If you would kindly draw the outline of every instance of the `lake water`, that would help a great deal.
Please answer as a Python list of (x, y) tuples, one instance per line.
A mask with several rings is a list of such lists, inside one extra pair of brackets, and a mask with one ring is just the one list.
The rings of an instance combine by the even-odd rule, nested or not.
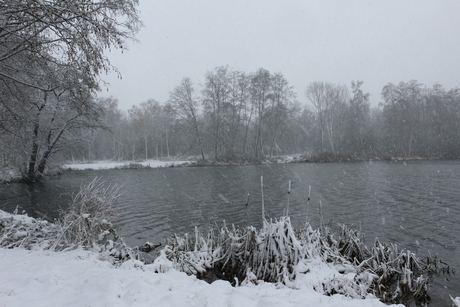
[[(341, 223), (352, 224), (364, 233), (370, 245), (376, 236), (383, 242), (391, 242), (415, 252), (422, 257), (428, 253), (435, 254), (455, 268), (460, 269), (460, 161), (412, 161), (406, 162), (333, 163), (317, 164), (280, 164), (256, 166), (229, 166), (194, 168), (171, 168), (127, 170), (75, 171), (31, 185), (23, 184), (0, 185), (0, 208), (11, 212), (17, 206), (31, 215), (53, 219), (59, 206), (65, 207), (82, 183), (88, 182), (97, 176), (109, 183), (122, 185), (123, 194), (116, 203), (120, 215), (114, 226), (130, 246), (141, 245), (147, 241), (158, 243), (174, 233), (181, 234), (192, 231), (196, 225), (202, 230), (206, 230), (225, 221), (234, 224), (260, 226), (262, 217), (260, 177), (264, 176), (264, 186), (266, 218), (276, 218), (283, 214), (289, 201), (289, 213), (295, 226), (303, 224), (307, 219), (316, 228), (319, 224), (319, 205), (321, 201), (323, 220), (333, 226)], [(437, 276), (431, 285), (431, 294), (434, 306), (450, 306), (449, 295), (460, 296), (460, 274)], [(307, 208), (309, 186), (311, 186), (311, 199)], [(287, 193), (289, 180), (291, 180), (291, 195)], [(250, 195), (248, 208), (246, 212), (246, 198)]]

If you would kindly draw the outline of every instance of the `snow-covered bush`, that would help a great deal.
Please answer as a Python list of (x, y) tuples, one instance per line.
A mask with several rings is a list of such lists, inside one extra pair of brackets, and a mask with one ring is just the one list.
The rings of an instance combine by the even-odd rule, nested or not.
[(174, 236), (168, 240), (164, 250), (167, 258), (171, 261), (174, 268), (196, 276), (209, 282), (219, 279), (227, 280), (236, 285), (240, 283), (274, 282), (298, 289), (305, 285), (327, 295), (341, 294), (356, 298), (364, 298), (375, 295), (385, 302), (398, 303), (406, 303), (413, 301), (424, 304), (430, 299), (427, 293), (428, 275), (446, 269), (441, 262), (430, 258), (424, 263), (409, 251), (399, 250), (395, 244), (385, 245), (376, 240), (374, 246), (369, 249), (364, 245), (362, 234), (342, 224), (340, 234), (336, 240), (327, 227), (322, 235), (321, 230), (313, 230), (309, 224), (299, 231), (294, 230), (288, 217), (283, 217), (278, 220), (267, 222), (258, 230), (253, 227), (243, 229), (224, 226), (218, 231), (212, 230), (204, 235), (196, 228), (194, 235), (186, 234), (182, 237)]
[(8, 213), (0, 210), (0, 247), (7, 248), (12, 248), (21, 247), (27, 249), (46, 249), (50, 247), (57, 232), (57, 228), (55, 224), (50, 223), (45, 220), (32, 218), (26, 215), (21, 215), (16, 212), (13, 214)]
[(62, 212), (60, 218), (54, 223), (50, 223), (44, 220), (18, 214), (10, 214), (0, 210), (0, 247), (11, 248), (20, 247), (28, 249), (49, 249), (57, 251), (79, 248), (89, 249), (100, 253), (102, 258), (118, 264), (129, 259), (137, 259), (139, 255), (139, 250), (128, 247), (118, 235), (112, 226), (112, 222), (116, 216), (113, 204), (120, 195), (118, 186), (107, 185), (96, 177), (93, 181), (83, 186), (73, 199), (68, 209)]
[[(196, 228), (194, 236), (187, 234), (183, 237), (174, 236), (168, 240), (165, 250), (168, 257), (177, 269), (210, 281), (217, 279), (224, 279), (236, 284), (244, 280), (262, 281), (280, 283), (296, 289), (302, 283), (310, 283), (305, 275), (313, 270), (320, 275), (319, 282), (312, 286), (318, 290), (327, 294), (341, 293), (362, 298), (368, 295), (368, 291), (362, 291), (362, 285), (351, 285), (349, 276), (340, 272), (350, 272), (354, 270), (351, 262), (337, 252), (337, 248), (330, 245), (327, 238), (322, 236), (319, 230), (313, 230), (310, 225), (299, 231), (294, 230), (290, 221), (289, 217), (283, 217), (278, 221), (265, 222), (260, 231), (252, 227), (241, 229), (224, 225), (218, 233), (211, 231), (204, 237)], [(353, 287), (354, 291), (348, 291)], [(320, 271), (316, 270), (321, 267)]]

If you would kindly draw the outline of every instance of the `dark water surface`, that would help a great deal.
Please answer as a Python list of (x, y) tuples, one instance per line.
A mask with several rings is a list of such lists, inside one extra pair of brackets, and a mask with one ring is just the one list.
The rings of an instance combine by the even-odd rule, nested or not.
[[(289, 212), (295, 226), (303, 224), (307, 218), (315, 228), (319, 225), (319, 202), (321, 201), (324, 220), (333, 226), (339, 223), (352, 224), (366, 234), (368, 244), (372, 244), (375, 237), (379, 237), (382, 242), (392, 242), (417, 253), (421, 258), (431, 252), (459, 270), (460, 262), (460, 161), (412, 161), (395, 163), (385, 162), (306, 164), (281, 164), (258, 166), (238, 166), (191, 168), (171, 168), (128, 170), (75, 171), (31, 185), (23, 184), (0, 185), (0, 209), (12, 212), (17, 206), (31, 215), (53, 219), (59, 206), (65, 207), (82, 183), (91, 181), (95, 176), (102, 177), (104, 181), (121, 185), (124, 193), (116, 203), (120, 216), (114, 226), (130, 246), (139, 245), (149, 241), (157, 244), (174, 233), (181, 234), (192, 231), (196, 225), (201, 229), (206, 230), (223, 221), (240, 225), (261, 226), (261, 199), (260, 176), (264, 176), (266, 218), (282, 216), (288, 202), (288, 180), (292, 181)], [(460, 274), (437, 276), (432, 283), (430, 292), (434, 306), (450, 306), (449, 295), (460, 296)], [(250, 196), (247, 221), (245, 205), (248, 192)], [(311, 186), (311, 200), (307, 209), (308, 186)]]

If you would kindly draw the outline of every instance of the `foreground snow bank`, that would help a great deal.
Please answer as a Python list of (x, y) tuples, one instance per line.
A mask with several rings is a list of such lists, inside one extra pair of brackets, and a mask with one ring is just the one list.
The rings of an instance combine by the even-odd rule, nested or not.
[(144, 265), (136, 261), (127, 261), (117, 269), (108, 262), (99, 259), (100, 254), (81, 250), (75, 250), (66, 252), (30, 251), (19, 248), (7, 249), (0, 248), (0, 301), (6, 306), (236, 306), (240, 307), (253, 306), (387, 306), (376, 299), (354, 300), (341, 295), (325, 296), (309, 288), (295, 290), (266, 283), (237, 287), (233, 287), (226, 281), (216, 281), (211, 284), (171, 269), (164, 273), (154, 273), (159, 264)]
[[(0, 222), (1, 246), (9, 248), (0, 248), (0, 302), (5, 306), (236, 306), (240, 307), (251, 306), (387, 306), (376, 299), (352, 299), (342, 295), (326, 296), (310, 287), (316, 282), (301, 283), (293, 290), (280, 284), (266, 283), (259, 281), (257, 286), (250, 282), (238, 287), (232, 287), (229, 282), (218, 280), (211, 284), (173, 269), (173, 263), (167, 259), (164, 252), (151, 264), (145, 264), (136, 260), (129, 260), (122, 263), (114, 261), (107, 252), (93, 252), (81, 249), (55, 252), (48, 249), (57, 230), (55, 225), (23, 215), (10, 214), (0, 210)], [(319, 283), (323, 274), (309, 274), (309, 278), (317, 278)]]
[(141, 165), (139, 166), (154, 168), (162, 167), (179, 166), (190, 163), (189, 161), (168, 161), (150, 160), (139, 162), (129, 162), (100, 161), (93, 163), (70, 164), (66, 164), (62, 166), (64, 169), (81, 170), (96, 170), (105, 169), (128, 168), (130, 164)]

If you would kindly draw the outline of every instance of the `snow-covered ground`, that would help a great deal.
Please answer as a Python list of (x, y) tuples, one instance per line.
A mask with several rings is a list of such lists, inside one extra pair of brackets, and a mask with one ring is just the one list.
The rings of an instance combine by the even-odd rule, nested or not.
[[(56, 252), (52, 251), (48, 242), (55, 232), (56, 225), (24, 215), (11, 214), (0, 210), (0, 246), (15, 248), (0, 248), (0, 306), (221, 306), (236, 306), (240, 307), (253, 306), (296, 306), (387, 306), (375, 298), (353, 299), (340, 295), (326, 296), (314, 290), (310, 283), (299, 284), (299, 289), (291, 289), (284, 286), (260, 281), (256, 285), (248, 281), (244, 286), (232, 287), (229, 282), (218, 280), (211, 284), (173, 269), (173, 263), (167, 259), (163, 252), (151, 265), (134, 260), (128, 260), (117, 266), (111, 257), (104, 252), (98, 253), (80, 249)], [(319, 270), (315, 274), (311, 274), (309, 278), (317, 278), (321, 281), (326, 273)]]
[[(387, 306), (376, 298), (354, 299), (339, 294), (327, 296), (322, 293), (322, 286), (316, 287), (311, 285), (321, 285), (332, 269), (322, 261), (316, 262), (312, 259), (308, 273), (304, 274), (295, 287), (289, 288), (280, 284), (266, 283), (259, 281), (255, 284), (250, 280), (243, 281), (240, 286), (232, 287), (227, 281), (217, 280), (211, 284), (173, 269), (173, 264), (165, 255), (164, 251), (149, 265), (136, 260), (125, 261), (121, 265), (103, 251), (98, 253), (81, 249), (55, 252), (50, 249), (50, 240), (57, 229), (57, 225), (23, 215), (10, 214), (0, 210), (0, 246), (15, 248), (0, 248), (0, 306), (169, 306), (221, 306), (254, 307), (347, 306), (365, 307), (370, 306)], [(460, 306), (460, 298), (452, 298), (453, 305)]]
[(62, 166), (64, 169), (81, 170), (90, 170), (111, 169), (120, 168), (128, 166), (131, 163), (144, 166), (153, 168), (174, 166), (178, 166), (190, 163), (189, 161), (168, 161), (150, 160), (139, 162), (132, 162), (126, 161), (122, 162), (106, 161), (100, 161), (93, 163), (86, 163), (66, 164)]
[(376, 299), (354, 300), (341, 295), (325, 296), (311, 289), (303, 289), (295, 290), (268, 283), (235, 287), (224, 281), (216, 281), (210, 284), (172, 269), (164, 273), (154, 273), (158, 268), (158, 263), (144, 265), (140, 262), (128, 261), (116, 268), (106, 261), (100, 260), (99, 254), (82, 250), (75, 250), (66, 252), (32, 251), (19, 248), (11, 249), (0, 248), (0, 305), (5, 306), (195, 306), (235, 306), (239, 307), (252, 306), (276, 307), (283, 306), (383, 306), (387, 306)]

